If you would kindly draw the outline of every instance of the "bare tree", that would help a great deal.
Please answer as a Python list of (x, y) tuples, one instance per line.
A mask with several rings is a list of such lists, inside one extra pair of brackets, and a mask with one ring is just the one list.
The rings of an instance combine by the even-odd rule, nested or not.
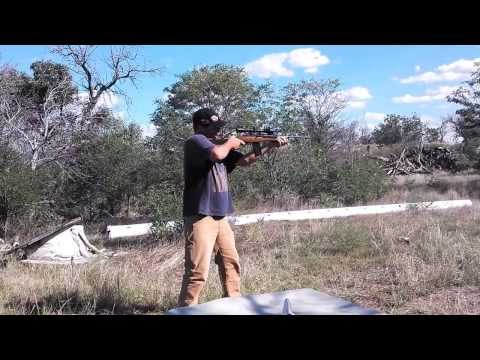
[[(66, 159), (73, 150), (71, 146), (74, 137), (80, 134), (91, 134), (108, 125), (107, 120), (112, 119), (111, 113), (97, 106), (101, 97), (110, 94), (118, 94), (127, 98), (121, 86), (123, 81), (127, 80), (136, 85), (138, 77), (141, 73), (156, 73), (160, 69), (149, 69), (136, 64), (137, 54), (134, 47), (111, 47), (106, 63), (105, 73), (101, 76), (97, 59), (94, 55), (95, 46), (58, 46), (52, 50), (61, 55), (67, 62), (69, 66), (47, 62), (37, 62), (32, 64), (33, 78), (6, 67), (0, 70), (0, 133), (2, 140), (14, 138), (14, 146), (28, 156), (33, 170), (50, 162), (61, 164), (62, 159)], [(87, 95), (86, 102), (79, 96), (69, 69), (78, 74), (80, 89), (85, 91)]]
[(347, 125), (344, 121), (340, 121), (334, 130), (334, 133), (332, 137), (338, 145), (339, 144), (343, 145), (347, 148), (350, 149), (359, 142), (358, 127), (359, 126), (357, 121), (353, 121)]
[(464, 133), (465, 123), (463, 117), (456, 114), (452, 115), (449, 115), (443, 118), (440, 129), (441, 134), (441, 138), (444, 139), (449, 132), (453, 132), (453, 138), (456, 142), (464, 140)]
[(288, 84), (285, 88), (282, 107), (284, 112), (288, 115), (289, 121), (299, 122), (303, 124), (304, 130), (311, 134), (313, 140), (326, 146), (331, 147), (336, 143), (338, 134), (335, 130), (339, 121), (339, 114), (346, 106), (347, 101), (338, 89), (340, 85), (338, 80), (325, 80), (323, 81), (311, 80)]
[(138, 54), (136, 47), (128, 46), (110, 47), (108, 56), (103, 60), (106, 70), (102, 75), (97, 64), (96, 66), (95, 52), (99, 46), (76, 46), (66, 45), (53, 47), (52, 51), (65, 59), (71, 71), (79, 75), (79, 88), (87, 92), (88, 98), (82, 112), (82, 123), (90, 121), (92, 116), (101, 96), (106, 95), (110, 93), (122, 96), (127, 99), (127, 97), (121, 86), (124, 81), (129, 81), (136, 87), (139, 75), (146, 73), (153, 74), (160, 73), (161, 68), (148, 68), (144, 65), (142, 66), (138, 64)]
[(0, 72), (0, 117), (4, 135), (14, 137), (14, 146), (23, 153), (27, 155), (33, 170), (51, 161), (55, 161), (65, 154), (71, 134), (68, 130), (73, 130), (76, 115), (71, 102), (72, 89), (70, 79), (66, 75), (51, 85), (43, 87), (41, 96), (35, 96), (38, 91), (38, 85), (25, 76), (11, 69)]
[(372, 135), (372, 131), (366, 126), (359, 128), (358, 133), (358, 140), (361, 144), (365, 145), (369, 144), (373, 142)]

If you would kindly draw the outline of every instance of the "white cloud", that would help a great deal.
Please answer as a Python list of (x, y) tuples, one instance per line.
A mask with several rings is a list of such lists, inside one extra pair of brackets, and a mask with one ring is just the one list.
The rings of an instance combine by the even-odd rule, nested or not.
[[(467, 80), (475, 69), (475, 63), (480, 62), (480, 58), (470, 59), (460, 59), (448, 64), (441, 65), (436, 68), (435, 71), (430, 71), (400, 79), (400, 83), (404, 84), (419, 83), (429, 83), (445, 81), (460, 81)], [(421, 68), (417, 65), (419, 70)]]
[(378, 125), (383, 122), (384, 119), (386, 115), (385, 113), (366, 112), (364, 118), (367, 127), (371, 130), (372, 130)]
[(245, 65), (245, 70), (248, 74), (262, 78), (268, 78), (274, 76), (285, 76), (290, 77), (294, 75), (293, 71), (285, 67), (284, 64), (288, 57), (288, 53), (276, 53), (266, 55), (257, 60), (251, 62)]
[(421, 69), (420, 65), (416, 65), (415, 68), (415, 72), (419, 72)]
[(342, 96), (347, 102), (347, 106), (353, 108), (363, 108), (366, 106), (366, 102), (372, 98), (368, 88), (359, 86), (358, 86), (339, 92)]
[(155, 125), (151, 123), (147, 123), (149, 124), (141, 124), (140, 127), (142, 131), (144, 137), (153, 137), (157, 132)]
[(344, 91), (343, 90), (343, 94), (349, 98), (359, 100), (367, 100), (372, 98), (371, 94), (369, 92), (368, 88), (359, 86), (358, 86), (350, 88)]
[(421, 82), (428, 83), (444, 81), (462, 81), (468, 79), (471, 73), (444, 72), (440, 73), (432, 72), (426, 72), (421, 74), (408, 77), (400, 80), (401, 84), (406, 84), (417, 83)]
[(310, 68), (306, 68), (305, 71), (307, 73), (315, 73), (319, 70), (318, 69), (317, 67), (314, 67)]
[(474, 63), (480, 61), (480, 58), (475, 58), (477, 59), (469, 60), (461, 59), (449, 64), (438, 66), (437, 69), (442, 72), (455, 72), (466, 73), (470, 73), (475, 70), (473, 69), (475, 68)]
[(305, 72), (313, 73), (317, 71), (319, 66), (326, 65), (331, 61), (326, 56), (321, 54), (318, 50), (311, 48), (303, 48), (291, 51), (288, 55), (288, 63), (295, 67), (305, 68)]
[(314, 73), (318, 71), (318, 67), (324, 65), (328, 64), (330, 60), (326, 56), (321, 54), (318, 50), (311, 48), (303, 48), (287, 52), (267, 54), (258, 59), (248, 63), (244, 66), (245, 70), (249, 75), (264, 78), (269, 78), (273, 76), (293, 77), (294, 71), (286, 65), (295, 68), (303, 68), (306, 73)]
[(427, 89), (426, 94), (417, 96), (408, 94), (402, 96), (394, 97), (392, 99), (394, 103), (401, 103), (405, 104), (414, 103), (426, 103), (435, 101), (439, 101), (446, 100), (445, 98), (458, 88), (458, 86), (442, 86), (434, 90), (430, 89)]

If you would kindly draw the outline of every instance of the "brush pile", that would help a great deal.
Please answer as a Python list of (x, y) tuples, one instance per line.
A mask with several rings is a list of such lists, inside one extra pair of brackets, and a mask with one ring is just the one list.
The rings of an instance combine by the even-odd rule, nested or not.
[(452, 172), (458, 171), (457, 160), (457, 155), (448, 148), (440, 146), (436, 146), (434, 147), (415, 147), (403, 148), (400, 154), (391, 154), (387, 157), (381, 156), (369, 156), (369, 158), (375, 159), (383, 162), (383, 167), (387, 175), (393, 176), (398, 175), (423, 174), (430, 174), (436, 170), (440, 170)]

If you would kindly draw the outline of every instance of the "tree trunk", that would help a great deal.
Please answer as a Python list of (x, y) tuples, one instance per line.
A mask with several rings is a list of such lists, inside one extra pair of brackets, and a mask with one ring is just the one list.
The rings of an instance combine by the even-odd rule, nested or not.
[(34, 149), (32, 153), (31, 166), (32, 171), (35, 171), (38, 165), (38, 159), (39, 153), (38, 149)]
[(8, 221), (8, 215), (6, 215), (2, 214), (1, 216), (0, 214), (0, 234), (2, 235), (1, 237), (7, 244), (7, 239)]

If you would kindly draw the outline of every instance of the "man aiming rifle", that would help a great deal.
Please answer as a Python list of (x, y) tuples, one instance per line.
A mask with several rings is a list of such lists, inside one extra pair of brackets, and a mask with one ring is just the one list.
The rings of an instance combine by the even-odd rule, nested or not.
[(239, 258), (235, 245), (234, 234), (226, 217), (233, 213), (232, 197), (229, 191), (227, 174), (233, 171), (236, 166), (248, 166), (252, 164), (261, 156), (275, 148), (288, 144), (287, 137), (279, 136), (266, 142), (264, 146), (246, 154), (237, 151), (245, 142), (233, 136), (219, 143), (218, 136), (225, 123), (212, 109), (204, 108), (195, 112), (192, 117), (194, 133), (184, 144), (184, 175), (185, 181), (183, 203), (184, 229), (185, 239), (185, 270), (178, 302), (178, 306), (188, 306), (198, 304), (199, 297), (207, 279), (212, 252), (215, 254), (215, 262), (218, 266), (224, 297), (230, 297), (241, 296), (240, 289), (240, 267)]

